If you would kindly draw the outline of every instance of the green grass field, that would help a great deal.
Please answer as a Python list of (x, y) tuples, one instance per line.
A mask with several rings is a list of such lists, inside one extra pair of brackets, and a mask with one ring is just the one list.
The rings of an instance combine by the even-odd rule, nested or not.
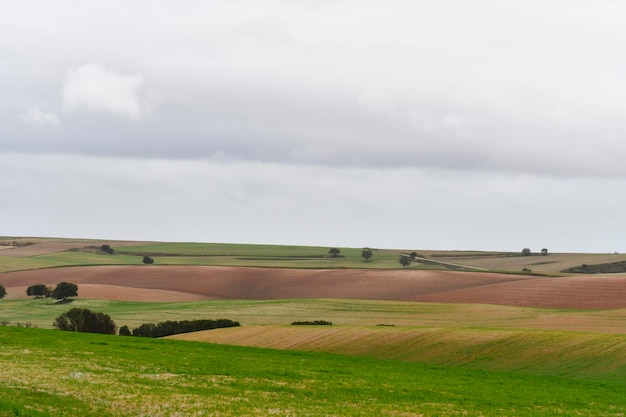
[(0, 327), (0, 359), (1, 379), (0, 416), (201, 416), (420, 416), (618, 416), (626, 412), (626, 384), (622, 381), (551, 376), (544, 373), (496, 372), (476, 370), (455, 366), (442, 366), (307, 352), (290, 352), (189, 342), (72, 333), (50, 330)]
[(136, 302), (101, 300), (76, 298), (71, 303), (65, 304), (49, 299), (0, 300), (0, 320), (28, 323), (41, 328), (50, 328), (54, 318), (72, 307), (86, 308), (107, 313), (113, 318), (118, 325), (136, 326), (144, 322), (204, 318), (227, 318), (239, 321), (245, 325), (285, 325), (297, 320), (301, 321), (323, 319), (342, 326), (375, 326), (381, 324), (403, 327), (491, 328), (501, 329), (591, 331), (612, 334), (626, 334), (626, 309), (598, 310), (562, 310), (492, 305), (421, 303), (388, 301), (324, 299), (282, 300), (220, 300), (170, 303), (156, 302)]
[[(440, 304), (355, 300), (295, 300), (261, 301), (228, 300), (179, 303), (149, 303), (78, 299), (65, 304), (45, 299), (34, 300), (3, 300), (0, 318), (13, 324), (51, 328), (54, 318), (73, 307), (85, 308), (109, 314), (119, 326), (126, 325), (132, 329), (144, 323), (177, 320), (228, 318), (241, 322), (241, 327), (180, 336), (179, 339), (204, 340), (219, 343), (314, 351), (443, 365), (462, 365), (469, 368), (487, 370), (534, 371), (560, 375), (626, 379), (626, 328), (623, 324), (626, 317), (626, 309), (599, 311), (581, 311), (481, 305)], [(290, 327), (291, 321), (329, 320), (335, 325), (327, 327)], [(544, 366), (550, 364), (550, 373)]]
[[(332, 268), (354, 268), (395, 269), (402, 268), (398, 262), (398, 256), (382, 252), (375, 252), (371, 262), (366, 262), (361, 256), (362, 249), (352, 248), (340, 248), (341, 252), (340, 257), (328, 257), (329, 248), (321, 247), (200, 243), (155, 243), (140, 245), (119, 247), (113, 255), (76, 250), (43, 254), (23, 257), (12, 257), (9, 249), (0, 253), (0, 268), (0, 272), (67, 266), (92, 265), (134, 265), (141, 264), (143, 255), (150, 255), (158, 265), (196, 265), (219, 266), (242, 266), (327, 269)], [(424, 265), (416, 264), (411, 268), (424, 268)], [(88, 242), (84, 244), (91, 247), (94, 242)], [(81, 242), (77, 242), (77, 248), (81, 246)]]
[[(358, 300), (276, 300), (262, 301), (228, 300), (178, 303), (123, 302), (79, 298), (64, 304), (47, 299), (0, 300), (0, 321), (12, 324), (0, 327), (0, 416), (288, 416), (626, 416), (626, 309), (583, 311), (481, 305), (441, 304)], [(57, 251), (35, 255), (10, 256), (11, 249), (1, 249), (0, 273), (6, 271), (80, 265), (137, 265), (147, 253), (160, 265), (214, 265), (307, 268), (401, 268), (397, 255), (376, 251), (371, 263), (361, 260), (361, 249), (340, 248), (343, 257), (327, 258), (328, 248), (310, 247), (189, 243), (160, 243), (119, 247), (114, 255), (105, 255), (83, 247), (107, 242), (76, 241), (78, 250)], [(109, 314), (119, 326), (171, 320), (228, 318), (242, 323), (241, 327), (180, 336), (204, 342), (80, 334), (51, 330), (53, 319), (74, 306)], [(432, 253), (439, 259), (494, 269), (517, 271), (526, 264), (546, 269), (586, 261), (613, 259), (618, 255), (555, 255), (525, 258), (496, 253)], [(332, 320), (334, 326), (290, 326), (291, 321)]]

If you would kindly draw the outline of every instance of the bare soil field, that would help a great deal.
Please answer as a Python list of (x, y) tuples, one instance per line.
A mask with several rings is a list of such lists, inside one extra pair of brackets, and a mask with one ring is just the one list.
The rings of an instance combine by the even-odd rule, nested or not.
[(569, 309), (606, 309), (626, 307), (626, 275), (592, 275), (565, 277), (538, 277), (476, 272), (401, 270), (362, 270), (348, 269), (314, 270), (266, 268), (192, 266), (108, 266), (55, 268), (4, 273), (0, 275), (0, 282), (7, 290), (9, 298), (22, 298), (27, 286), (37, 284), (54, 285), (64, 280), (79, 285), (79, 297), (133, 301), (188, 301), (216, 299), (243, 299), (260, 300), (314, 298), (336, 298), (450, 303), (470, 303)]

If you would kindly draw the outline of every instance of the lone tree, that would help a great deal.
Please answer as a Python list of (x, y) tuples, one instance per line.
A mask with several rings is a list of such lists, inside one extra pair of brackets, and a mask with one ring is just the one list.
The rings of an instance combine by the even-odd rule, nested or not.
[(415, 252), (411, 252), (409, 256), (411, 260), (413, 260), (419, 255)]
[(367, 263), (372, 258), (373, 254), (370, 248), (364, 248), (361, 254), (361, 257), (365, 259)]
[(411, 263), (411, 258), (407, 256), (403, 255), (399, 257), (399, 262), (403, 267), (404, 268), (408, 267)]
[(26, 291), (27, 296), (35, 296), (33, 297), (38, 298), (49, 297), (51, 293), (51, 289), (44, 284), (37, 284), (35, 285), (29, 286)]
[(78, 296), (78, 287), (76, 284), (65, 282), (60, 282), (56, 287), (51, 293), (51, 297), (54, 299), (61, 300), (65, 301), (68, 297), (74, 297)]
[(334, 258), (335, 257), (336, 257), (341, 253), (340, 249), (336, 248), (330, 248), (328, 252), (329, 255)]
[(116, 329), (116, 325), (109, 315), (102, 313), (97, 313), (93, 312), (88, 309), (78, 308), (73, 308), (55, 319), (53, 326), (61, 330), (81, 332), (108, 334), (115, 334)]
[(143, 258), (142, 262), (145, 264), (153, 264), (154, 262), (153, 258), (150, 257), (150, 256), (145, 255)]
[(548, 250), (547, 248), (543, 248), (541, 251), (541, 252), (543, 256), (547, 256), (548, 254)]
[(525, 256), (530, 256), (531, 254), (531, 250), (528, 248), (524, 248), (522, 251), (522, 255)]
[(6, 288), (5, 290), (4, 286), (0, 285), (0, 299), (1, 299), (5, 297), (7, 293), (6, 292)]

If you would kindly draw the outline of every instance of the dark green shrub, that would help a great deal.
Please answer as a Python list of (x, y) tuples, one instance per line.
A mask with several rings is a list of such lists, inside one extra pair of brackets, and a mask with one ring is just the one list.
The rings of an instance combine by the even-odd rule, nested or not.
[(52, 325), (61, 330), (92, 333), (111, 334), (115, 334), (116, 329), (116, 325), (109, 315), (102, 313), (94, 313), (88, 309), (80, 308), (72, 308), (67, 312), (56, 318)]
[(51, 293), (50, 296), (54, 299), (65, 300), (70, 297), (78, 296), (78, 288), (76, 284), (65, 282), (60, 282), (56, 287)]
[(103, 244), (101, 247), (101, 251), (102, 251), (108, 254), (113, 254), (114, 250), (114, 249), (110, 247), (111, 246), (107, 244)]
[(411, 263), (411, 258), (407, 256), (403, 255), (399, 257), (399, 263), (404, 267), (402, 268), (407, 268)]
[(127, 325), (123, 325), (125, 326), (120, 327), (119, 332), (118, 332), (120, 336), (131, 336), (132, 334), (130, 330)]
[(49, 288), (44, 284), (37, 284), (28, 287), (26, 293), (29, 296), (33, 296), (36, 298), (49, 297), (51, 294), (51, 289)]
[(316, 320), (314, 321), (298, 321), (290, 323), (293, 325), (332, 325), (333, 323), (328, 321), (320, 320)]

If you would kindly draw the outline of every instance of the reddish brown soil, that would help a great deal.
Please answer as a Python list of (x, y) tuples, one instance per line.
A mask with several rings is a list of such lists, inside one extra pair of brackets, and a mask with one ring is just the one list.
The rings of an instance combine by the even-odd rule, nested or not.
[(554, 308), (601, 309), (626, 307), (626, 275), (605, 275), (550, 278), (481, 273), (400, 270), (394, 271), (366, 270), (304, 270), (260, 268), (189, 266), (99, 266), (60, 268), (5, 273), (0, 275), (0, 281), (7, 289), (9, 298), (20, 298), (27, 286), (42, 283), (50, 285), (63, 281), (77, 283), (80, 297), (91, 298), (148, 301), (187, 301), (207, 299), (276, 299), (299, 298), (342, 298), (457, 303), (479, 303)]

